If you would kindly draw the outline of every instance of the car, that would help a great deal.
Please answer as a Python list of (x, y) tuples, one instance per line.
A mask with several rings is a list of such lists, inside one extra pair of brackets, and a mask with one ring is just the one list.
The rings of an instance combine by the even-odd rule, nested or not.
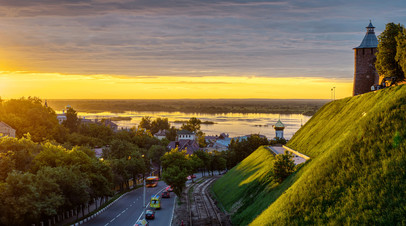
[(192, 175), (187, 176), (187, 180), (189, 180), (193, 178), (196, 178), (196, 175), (192, 174)]
[(140, 219), (142, 220), (138, 220), (134, 225), (135, 226), (148, 226), (149, 224), (147, 220), (145, 219)]
[(151, 195), (150, 207), (153, 208), (157, 209), (161, 209), (161, 197), (158, 195), (153, 195), (152, 197)]
[(161, 195), (162, 198), (170, 198), (170, 192), (166, 190), (167, 191), (164, 191)]
[(165, 190), (171, 192), (173, 192), (173, 188), (171, 186), (167, 186)]
[(154, 219), (155, 217), (155, 210), (152, 208), (150, 208), (146, 210), (145, 214), (145, 218), (148, 219)]

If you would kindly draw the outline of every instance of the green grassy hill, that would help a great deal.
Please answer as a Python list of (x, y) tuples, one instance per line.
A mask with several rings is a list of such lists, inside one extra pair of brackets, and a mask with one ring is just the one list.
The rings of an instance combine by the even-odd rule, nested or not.
[(232, 218), (233, 223), (240, 225), (250, 224), (257, 225), (338, 224), (406, 224), (406, 135), (406, 86), (397, 86), (376, 92), (339, 100), (327, 104), (314, 115), (311, 120), (297, 132), (287, 145), (313, 158), (280, 185), (273, 181), (271, 167), (273, 158), (261, 147), (214, 184), (213, 191), (224, 208), (233, 213)]

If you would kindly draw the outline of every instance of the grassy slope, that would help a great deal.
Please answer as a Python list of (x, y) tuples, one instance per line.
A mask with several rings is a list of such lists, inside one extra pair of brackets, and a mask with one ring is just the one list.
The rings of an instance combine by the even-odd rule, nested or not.
[[(392, 224), (401, 222), (405, 224), (406, 204), (406, 86), (398, 86), (376, 92), (332, 102), (323, 107), (303, 128), (297, 132), (288, 145), (293, 148), (312, 157), (311, 161), (307, 163), (293, 176), (278, 186), (272, 185), (262, 200), (269, 201), (265, 210), (261, 207), (265, 204), (252, 204), (252, 209), (258, 206), (256, 213), (250, 213), (257, 216), (251, 225), (322, 224)], [(225, 189), (220, 179), (215, 185), (217, 190)], [(233, 223), (244, 223), (233, 215)], [(235, 174), (238, 167), (229, 172)], [(244, 175), (245, 171), (238, 171), (239, 175)], [(246, 211), (240, 208), (241, 214)], [(250, 168), (249, 164), (244, 168)], [(224, 182), (228, 182), (225, 176)]]

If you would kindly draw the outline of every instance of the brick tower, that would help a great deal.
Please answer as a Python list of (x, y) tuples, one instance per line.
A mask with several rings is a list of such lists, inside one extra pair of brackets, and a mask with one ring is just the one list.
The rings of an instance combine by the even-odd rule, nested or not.
[(371, 91), (371, 86), (379, 83), (379, 76), (376, 70), (375, 65), (378, 42), (374, 31), (374, 27), (370, 21), (368, 26), (366, 27), (367, 31), (365, 36), (360, 45), (354, 49), (355, 68), (354, 69), (354, 79), (353, 96), (365, 93)]

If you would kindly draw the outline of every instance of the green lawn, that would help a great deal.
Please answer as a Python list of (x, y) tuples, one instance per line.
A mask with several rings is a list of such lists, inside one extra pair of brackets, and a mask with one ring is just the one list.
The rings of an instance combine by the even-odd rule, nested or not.
[(258, 149), (214, 184), (213, 191), (227, 211), (233, 211), (232, 220), (235, 225), (287, 225), (310, 224), (341, 224), (356, 225), (360, 224), (381, 225), (406, 224), (406, 141), (406, 86), (397, 86), (375, 92), (331, 102), (322, 107), (295, 135), (287, 145), (292, 148), (313, 158), (280, 185), (272, 180), (272, 170), (273, 156), (264, 148)]

